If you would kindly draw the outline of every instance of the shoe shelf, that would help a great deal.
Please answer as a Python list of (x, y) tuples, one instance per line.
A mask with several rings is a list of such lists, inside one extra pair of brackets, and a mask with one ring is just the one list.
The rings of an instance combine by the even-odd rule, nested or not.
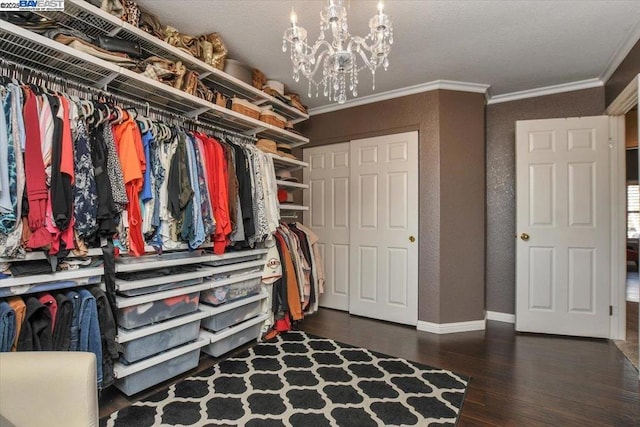
[(41, 15), (59, 22), (64, 26), (78, 30), (95, 38), (100, 35), (116, 36), (123, 39), (138, 42), (146, 56), (156, 56), (174, 61), (180, 61), (190, 69), (199, 73), (200, 79), (207, 85), (218, 89), (228, 95), (242, 97), (257, 105), (268, 104), (272, 105), (275, 111), (284, 116), (295, 123), (308, 119), (307, 114), (244, 82), (159, 39), (83, 0), (65, 0), (65, 11), (49, 12), (40, 12)]
[(106, 89), (111, 93), (181, 116), (197, 119), (201, 121), (249, 135), (262, 136), (291, 144), (295, 146), (307, 143), (308, 139), (295, 133), (276, 127), (194, 96), (107, 61), (57, 42), (0, 19), (0, 44), (3, 48), (2, 56), (8, 60), (22, 65), (28, 74), (28, 69), (34, 69), (98, 89)]

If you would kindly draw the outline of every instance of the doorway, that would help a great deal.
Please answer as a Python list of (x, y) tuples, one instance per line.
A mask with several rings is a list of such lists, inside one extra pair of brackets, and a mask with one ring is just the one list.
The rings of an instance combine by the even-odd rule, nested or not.
[[(640, 74), (635, 77), (610, 105), (607, 109), (606, 113), (613, 116), (617, 116), (621, 123), (622, 131), (635, 133), (637, 139), (638, 131), (638, 101), (640, 97)], [(628, 324), (636, 325), (635, 321), (639, 320), (639, 313), (627, 313), (627, 299), (626, 272), (622, 271), (618, 276), (614, 275), (612, 277), (613, 283), (619, 284), (615, 297), (621, 302), (620, 310), (621, 314), (617, 320), (617, 329), (621, 332), (614, 338), (624, 339), (626, 334)], [(626, 270), (626, 258), (624, 255), (620, 257), (623, 261), (620, 266), (620, 270)], [(639, 350), (638, 340), (633, 345), (635, 352)], [(621, 174), (622, 186), (624, 183), (624, 178), (626, 174)], [(639, 333), (634, 331), (633, 336), (640, 338)], [(631, 121), (629, 125), (625, 126), (627, 120)], [(629, 226), (627, 226), (627, 234), (629, 231)], [(634, 121), (637, 126), (632, 126)], [(628, 342), (631, 337), (626, 337)], [(630, 116), (635, 114), (635, 118)], [(620, 162), (624, 162), (623, 158)]]
[(304, 181), (310, 183), (305, 202), (311, 208), (305, 214), (305, 222), (320, 238), (323, 243), (326, 274), (325, 293), (320, 299), (320, 306), (348, 311), (352, 314), (416, 326), (417, 322), (418, 301), (418, 132), (408, 132), (355, 140), (343, 143), (304, 149), (304, 160), (310, 164), (304, 171)]
[(627, 225), (626, 248), (626, 269), (625, 292), (627, 318), (626, 323), (626, 341), (616, 341), (616, 344), (625, 355), (638, 367), (638, 335), (639, 327), (638, 309), (640, 301), (639, 257), (640, 223), (640, 188), (638, 164), (638, 110), (637, 105), (625, 114), (625, 145), (626, 187), (626, 221)]

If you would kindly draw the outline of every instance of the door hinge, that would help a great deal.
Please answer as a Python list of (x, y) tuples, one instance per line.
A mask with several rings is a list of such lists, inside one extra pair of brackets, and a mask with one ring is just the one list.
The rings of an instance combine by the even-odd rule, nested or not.
[(613, 307), (611, 304), (609, 307), (609, 316), (613, 316)]
[(614, 139), (611, 137), (609, 137), (608, 144), (609, 149), (613, 149), (614, 147)]

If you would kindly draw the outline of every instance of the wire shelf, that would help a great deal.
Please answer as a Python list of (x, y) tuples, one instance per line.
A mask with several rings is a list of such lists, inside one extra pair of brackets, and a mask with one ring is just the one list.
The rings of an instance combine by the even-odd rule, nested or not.
[(1, 20), (2, 26), (0, 32), (0, 43), (3, 47), (3, 59), (20, 64), (25, 67), (38, 70), (92, 87), (102, 89), (107, 82), (110, 92), (179, 115), (189, 118), (196, 118), (206, 124), (216, 125), (248, 135), (258, 135), (298, 145), (306, 143), (308, 139), (299, 135), (267, 124), (184, 92), (112, 63), (77, 50)]
[(296, 122), (308, 119), (309, 115), (226, 73), (159, 39), (83, 0), (65, 0), (65, 11), (47, 12), (39, 12), (39, 15), (58, 21), (65, 27), (78, 30), (96, 39), (99, 35), (108, 35), (139, 43), (145, 56), (156, 56), (173, 61), (180, 61), (190, 69), (199, 73), (204, 84), (231, 96), (236, 96), (247, 99), (256, 104), (270, 103), (276, 111), (288, 119)]

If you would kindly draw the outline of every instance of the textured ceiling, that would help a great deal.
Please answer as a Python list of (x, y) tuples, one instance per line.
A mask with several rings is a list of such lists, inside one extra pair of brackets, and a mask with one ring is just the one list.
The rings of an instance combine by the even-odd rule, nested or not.
[[(394, 43), (390, 56), (389, 71), (379, 70), (376, 74), (376, 90), (372, 92), (370, 72), (361, 71), (358, 91), (360, 97), (439, 80), (449, 80), (490, 85), (492, 96), (601, 77), (611, 66), (632, 37), (637, 37), (640, 24), (640, 1), (597, 0), (581, 1), (438, 1), (385, 0), (385, 9), (394, 21)], [(164, 24), (170, 24), (186, 34), (220, 33), (229, 49), (229, 56), (261, 70), (270, 78), (284, 82), (288, 90), (300, 93), (304, 103), (314, 108), (332, 103), (322, 96), (307, 98), (307, 81), (293, 82), (288, 52), (282, 53), (282, 33), (289, 24), (289, 15), (292, 5), (298, 14), (298, 23), (307, 29), (310, 39), (315, 40), (319, 32), (319, 13), (325, 2), (320, 0), (137, 0), (139, 4), (156, 13)], [(376, 12), (376, 1), (350, 0), (348, 15), (350, 32), (355, 35), (366, 35), (368, 19)]]

